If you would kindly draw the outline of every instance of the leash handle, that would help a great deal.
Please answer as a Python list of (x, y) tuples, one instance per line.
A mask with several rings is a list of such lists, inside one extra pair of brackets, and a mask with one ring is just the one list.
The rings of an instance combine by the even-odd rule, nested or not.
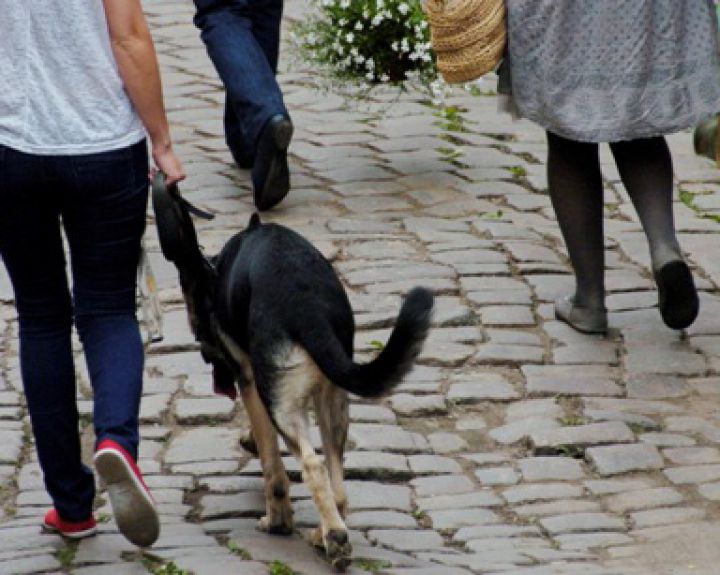
[(162, 171), (158, 170), (155, 174), (152, 182), (153, 192), (166, 193), (170, 195), (183, 205), (192, 215), (209, 221), (214, 219), (214, 214), (201, 209), (192, 204), (181, 195), (177, 184), (173, 184), (168, 187), (166, 183), (166, 176)]

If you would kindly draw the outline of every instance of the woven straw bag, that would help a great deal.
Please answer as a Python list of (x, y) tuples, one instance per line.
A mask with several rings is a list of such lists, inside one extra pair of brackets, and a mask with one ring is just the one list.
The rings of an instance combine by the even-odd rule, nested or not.
[(507, 37), (505, 0), (426, 0), (425, 9), (430, 26), (432, 45), (436, 55), (438, 69), (448, 83), (461, 83), (474, 80), (496, 68), (503, 56)]

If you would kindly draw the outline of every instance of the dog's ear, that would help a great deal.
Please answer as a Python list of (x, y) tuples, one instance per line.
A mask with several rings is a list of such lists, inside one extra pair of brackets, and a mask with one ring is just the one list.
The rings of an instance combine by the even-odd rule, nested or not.
[(256, 212), (251, 215), (247, 228), (249, 230), (253, 229), (256, 227), (260, 226), (262, 224), (259, 213)]

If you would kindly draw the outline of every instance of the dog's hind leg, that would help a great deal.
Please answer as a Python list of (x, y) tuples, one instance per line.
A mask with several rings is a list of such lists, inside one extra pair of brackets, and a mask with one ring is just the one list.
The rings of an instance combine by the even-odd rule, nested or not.
[(338, 510), (328, 471), (321, 458), (316, 452), (311, 443), (308, 418), (308, 408), (311, 398), (319, 389), (322, 384), (324, 377), (308, 354), (300, 348), (294, 348), (288, 357), (286, 367), (278, 373), (275, 385), (275, 401), (273, 405), (273, 418), (288, 447), (301, 463), (303, 480), (310, 490), (320, 515), (322, 543), (329, 561), (337, 570), (345, 570), (351, 561), (351, 549), (346, 526)]
[(258, 528), (272, 534), (291, 534), (293, 530), (293, 513), (289, 493), (289, 481), (280, 456), (277, 433), (271, 421), (254, 384), (248, 384), (242, 390), (242, 398), (251, 423), (252, 435), (255, 440), (262, 467), (265, 488), (266, 506), (266, 515), (260, 520)]
[(316, 417), (319, 425), (327, 467), (337, 507), (341, 517), (346, 518), (348, 505), (347, 496), (343, 481), (344, 477), (343, 460), (349, 425), (349, 403), (347, 393), (330, 382), (326, 379), (314, 396)]

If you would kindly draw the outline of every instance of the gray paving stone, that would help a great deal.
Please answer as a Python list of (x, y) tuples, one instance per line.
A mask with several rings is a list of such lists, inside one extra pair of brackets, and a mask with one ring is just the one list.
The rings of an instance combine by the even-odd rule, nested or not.
[(495, 467), (493, 468), (483, 468), (475, 471), (475, 476), (482, 485), (490, 486), (499, 485), (510, 485), (515, 484), (519, 481), (520, 477), (516, 471), (510, 467)]
[(535, 431), (529, 436), (536, 453), (562, 446), (573, 446), (582, 447), (593, 445), (613, 444), (634, 441), (635, 437), (628, 426), (620, 422), (601, 423), (564, 427), (556, 429), (550, 429)]
[(347, 517), (347, 526), (353, 529), (368, 529), (372, 528), (381, 529), (389, 529), (406, 528), (413, 529), (417, 528), (417, 522), (411, 515), (394, 511), (363, 511), (352, 513)]
[(445, 432), (437, 432), (429, 435), (427, 438), (434, 452), (440, 454), (448, 454), (462, 451), (468, 448), (468, 444), (463, 438), (456, 434)]
[(600, 475), (608, 476), (633, 471), (659, 469), (663, 468), (663, 460), (656, 447), (643, 444), (628, 444), (626, 445), (618, 445), (595, 447), (589, 448), (586, 452), (586, 456), (593, 465)]
[(671, 462), (678, 465), (692, 465), (701, 464), (720, 463), (720, 449), (712, 447), (680, 447), (678, 448), (669, 448), (663, 450), (663, 455)]
[[(345, 486), (350, 504), (350, 508), (354, 511), (365, 510), (388, 510), (411, 511), (411, 490), (409, 486), (383, 483), (371, 481), (352, 481), (345, 481)], [(382, 497), (377, 496), (382, 493)]]
[(406, 478), (412, 475), (406, 456), (401, 454), (371, 451), (352, 451), (345, 454), (344, 466), (347, 477), (358, 478), (388, 479), (393, 478)]
[(416, 530), (410, 533), (406, 530), (395, 530), (373, 529), (368, 532), (368, 537), (371, 541), (383, 546), (400, 551), (423, 551), (434, 548), (443, 548), (443, 539), (438, 533), (432, 530)]
[[(623, 394), (622, 389), (613, 380), (604, 377), (586, 376), (581, 377), (564, 375), (562, 377), (542, 376), (528, 376), (527, 381), (527, 391), (530, 396), (566, 395), (589, 396), (619, 396)], [(583, 373), (584, 368), (580, 367), (576, 373)]]
[(621, 519), (605, 513), (573, 513), (573, 514), (554, 516), (544, 518), (540, 520), (540, 525), (552, 535), (563, 533), (584, 532), (613, 531), (623, 531), (626, 529), (625, 522)]
[(467, 373), (459, 374), (451, 379), (451, 383), (447, 393), (447, 399), (458, 404), (473, 403), (490, 400), (510, 400), (519, 398), (519, 394), (503, 374), (486, 373)]
[(544, 351), (541, 347), (521, 345), (503, 345), (489, 343), (478, 346), (477, 352), (473, 358), (474, 361), (482, 364), (495, 365), (521, 365), (535, 363), (542, 363), (544, 356)]
[(409, 483), (415, 490), (417, 497), (424, 497), (471, 492), (475, 486), (470, 479), (464, 475), (458, 474), (452, 474), (450, 475), (444, 475), (415, 478)]
[(561, 549), (580, 550), (595, 548), (606, 548), (612, 546), (632, 543), (634, 540), (627, 535), (621, 533), (603, 532), (598, 533), (576, 534), (571, 534), (559, 535), (555, 538)]
[(494, 429), (489, 433), (490, 437), (499, 443), (504, 444), (510, 444), (515, 443), (526, 437), (541, 430), (550, 429), (550, 430), (560, 428), (560, 423), (554, 419), (550, 419), (543, 417), (529, 417), (529, 418), (511, 422)]
[(685, 379), (676, 376), (673, 371), (673, 375), (664, 375), (643, 373), (637, 374), (633, 374), (626, 380), (626, 386), (628, 397), (646, 399), (663, 399), (681, 397), (687, 396), (691, 391)]
[(0, 430), (0, 463), (8, 464), (15, 464), (19, 459), (22, 448), (22, 432), (18, 431), (4, 431)]
[(532, 503), (526, 504), (513, 507), (513, 511), (517, 516), (531, 519), (539, 517), (581, 513), (592, 513), (602, 511), (600, 504), (595, 501), (576, 499), (560, 499), (555, 501)]
[(535, 320), (530, 307), (526, 306), (506, 305), (501, 305), (497, 306), (484, 306), (479, 308), (479, 312), (483, 326), (513, 327), (518, 327), (531, 326), (535, 325)]
[(417, 474), (444, 473), (458, 473), (462, 472), (462, 468), (455, 460), (448, 457), (433, 455), (413, 455), (408, 457), (408, 463), (412, 471)]
[(415, 453), (428, 451), (429, 445), (427, 441), (422, 435), (404, 430), (400, 427), (380, 424), (355, 424), (350, 427), (349, 435), (350, 439), (355, 445), (357, 449), (370, 451), (385, 450), (406, 453)]
[(165, 462), (169, 464), (202, 462), (232, 458), (239, 459), (241, 455), (238, 446), (240, 435), (240, 430), (221, 428), (201, 427), (183, 431), (173, 438), (164, 457)]
[(392, 396), (390, 400), (392, 408), (398, 415), (410, 417), (415, 416), (427, 416), (447, 413), (447, 409), (444, 396), (440, 395), (416, 395), (405, 393), (400, 393)]
[(350, 417), (353, 422), (385, 423), (394, 424), (396, 421), (396, 416), (391, 410), (386, 407), (377, 405), (371, 405), (352, 403), (350, 407)]
[(664, 473), (671, 482), (677, 485), (696, 483), (703, 483), (720, 479), (720, 464), (710, 464), (708, 465), (699, 465), (683, 466), (666, 469)]
[(652, 486), (646, 479), (603, 479), (601, 480), (588, 480), (583, 483), (594, 495), (605, 495), (646, 489)]
[(715, 482), (713, 483), (706, 483), (698, 486), (698, 492), (704, 497), (711, 500), (716, 501), (720, 500), (720, 482)]
[(513, 504), (525, 503), (535, 501), (547, 500), (578, 497), (582, 496), (582, 488), (574, 485), (559, 483), (546, 483), (542, 484), (534, 484), (522, 485), (511, 487), (503, 491), (502, 495), (508, 503)]
[(612, 511), (619, 513), (624, 513), (630, 511), (641, 510), (678, 504), (684, 501), (682, 494), (672, 488), (666, 487), (659, 487), (657, 488), (626, 492), (613, 495), (606, 499), (606, 506)]
[(569, 481), (582, 479), (585, 475), (579, 460), (565, 457), (533, 457), (519, 460), (518, 463), (524, 481), (529, 482), (553, 480), (565, 480)]
[(501, 524), (497, 525), (465, 527), (458, 530), (453, 536), (453, 540), (464, 542), (472, 540), (507, 538), (527, 536), (539, 536), (541, 533), (537, 526), (507, 525)]
[(511, 345), (490, 343), (486, 343), (478, 346), (478, 350), (473, 359), (474, 362), (490, 365), (523, 365), (531, 363), (542, 363), (545, 356), (545, 353), (542, 348), (529, 345)]
[(493, 493), (489, 491), (480, 491), (476, 490), (465, 494), (432, 496), (424, 498), (420, 498), (416, 499), (417, 508), (421, 511), (425, 512), (451, 510), (459, 510), (483, 507), (497, 507), (503, 504), (502, 500)]
[(664, 433), (647, 433), (637, 436), (640, 441), (661, 447), (675, 447), (692, 446), (696, 444), (696, 442), (693, 438), (678, 434)]
[(631, 514), (631, 518), (636, 528), (656, 527), (655, 526), (689, 522), (704, 519), (706, 512), (701, 509), (690, 507), (675, 507), (673, 508), (662, 508), (636, 512)]
[(481, 525), (501, 522), (501, 518), (495, 513), (486, 509), (474, 508), (469, 509), (454, 509), (429, 511), (428, 514), (435, 529), (456, 529), (465, 526)]
[(20, 575), (40, 573), (47, 573), (61, 568), (61, 564), (53, 555), (41, 555), (28, 558), (20, 558), (2, 562), (0, 565), (4, 572), (13, 575)]

